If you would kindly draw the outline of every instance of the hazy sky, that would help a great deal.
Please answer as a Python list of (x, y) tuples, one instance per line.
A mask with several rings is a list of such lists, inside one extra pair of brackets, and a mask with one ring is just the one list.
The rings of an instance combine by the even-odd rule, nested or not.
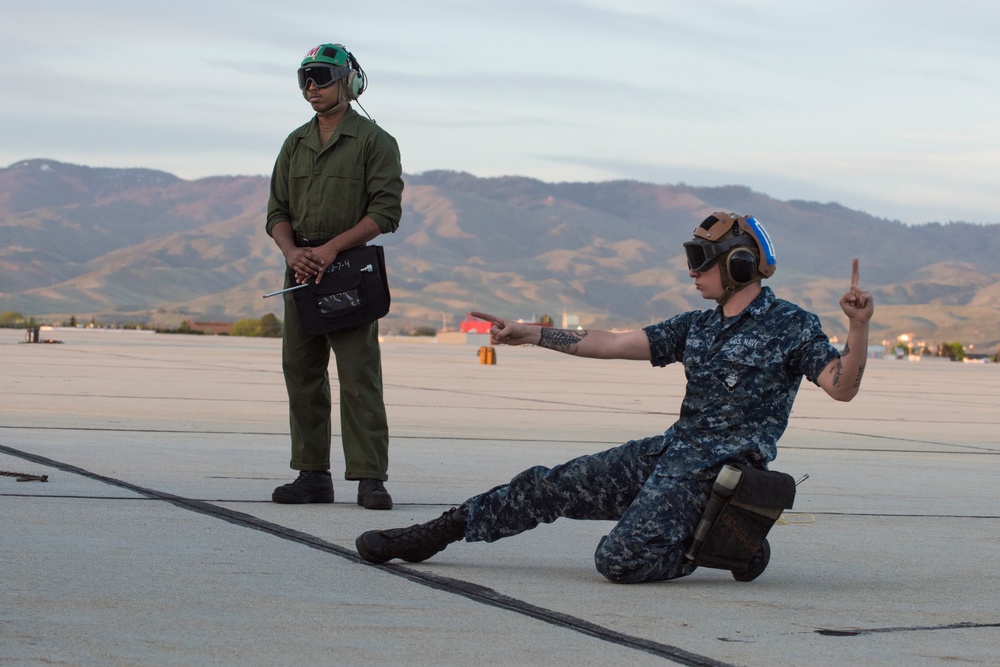
[(156, 168), (190, 179), (213, 175), (268, 174), (284, 137), (311, 115), (296, 86), (295, 70), (306, 51), (320, 42), (342, 42), (354, 53), (369, 76), (370, 87), (360, 100), (372, 117), (399, 140), (406, 174), (438, 169), (466, 171), (479, 176), (522, 175), (549, 181), (634, 180), (709, 186), (739, 184), (780, 199), (830, 201), (909, 224), (936, 221), (1000, 222), (1000, 3), (974, 0), (366, 0), (354, 3), (275, 2), (271, 0), (70, 1), (0, 0), (0, 168), (28, 158), (46, 158), (91, 166)]

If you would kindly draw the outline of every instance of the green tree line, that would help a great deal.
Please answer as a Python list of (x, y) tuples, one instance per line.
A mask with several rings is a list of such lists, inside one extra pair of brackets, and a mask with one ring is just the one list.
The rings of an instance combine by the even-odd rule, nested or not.
[(34, 328), (38, 326), (33, 317), (25, 318), (20, 312), (12, 311), (0, 312), (0, 328)]
[(250, 318), (242, 319), (235, 322), (231, 328), (230, 335), (236, 336), (281, 338), (283, 322), (273, 314), (268, 313), (258, 319)]

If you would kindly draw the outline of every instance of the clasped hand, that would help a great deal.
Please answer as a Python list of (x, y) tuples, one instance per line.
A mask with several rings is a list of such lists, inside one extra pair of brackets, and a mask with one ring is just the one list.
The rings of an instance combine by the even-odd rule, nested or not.
[(315, 277), (315, 282), (319, 284), (326, 269), (334, 262), (337, 252), (327, 249), (327, 245), (315, 247), (296, 247), (289, 251), (286, 257), (287, 266), (294, 272), (295, 282), (301, 284)]

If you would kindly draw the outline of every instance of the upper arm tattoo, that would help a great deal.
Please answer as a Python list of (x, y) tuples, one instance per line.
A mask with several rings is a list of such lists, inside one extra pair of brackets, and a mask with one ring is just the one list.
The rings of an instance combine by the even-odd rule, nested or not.
[(586, 337), (588, 333), (586, 330), (575, 331), (554, 329), (549, 327), (544, 327), (541, 332), (538, 346), (570, 354), (576, 354), (578, 346), (582, 339)]
[[(844, 349), (840, 359), (838, 359), (836, 366), (832, 369), (833, 375), (832, 383), (833, 387), (839, 389), (841, 384), (843, 369), (843, 358), (851, 351), (849, 345), (845, 343)], [(859, 389), (866, 366), (864, 359), (858, 367), (857, 374), (853, 384), (854, 389)]]
[(843, 370), (843, 363), (842, 358), (837, 360), (836, 366), (832, 369), (833, 373), (832, 385), (834, 388), (839, 389)]
[(832, 383), (833, 387), (838, 389), (840, 388), (843, 370), (843, 358), (847, 356), (850, 352), (849, 342), (845, 342), (845, 345), (840, 357), (833, 371), (833, 378)]

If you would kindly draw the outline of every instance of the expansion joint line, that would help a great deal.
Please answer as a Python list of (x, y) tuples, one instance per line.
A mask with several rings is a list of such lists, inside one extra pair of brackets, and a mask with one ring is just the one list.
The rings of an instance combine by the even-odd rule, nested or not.
[(603, 641), (657, 656), (674, 663), (694, 667), (733, 667), (728, 664), (675, 647), (639, 637), (624, 634), (567, 614), (534, 605), (473, 583), (420, 571), (394, 564), (373, 565), (364, 561), (355, 552), (312, 535), (204, 501), (175, 495), (105, 476), (65, 463), (0, 445), (0, 453), (20, 458), (131, 491), (149, 498), (165, 501), (177, 507), (219, 519), (235, 525), (249, 528), (338, 556), (353, 563), (374, 568), (436, 590), (461, 596), (480, 603), (526, 616)]

